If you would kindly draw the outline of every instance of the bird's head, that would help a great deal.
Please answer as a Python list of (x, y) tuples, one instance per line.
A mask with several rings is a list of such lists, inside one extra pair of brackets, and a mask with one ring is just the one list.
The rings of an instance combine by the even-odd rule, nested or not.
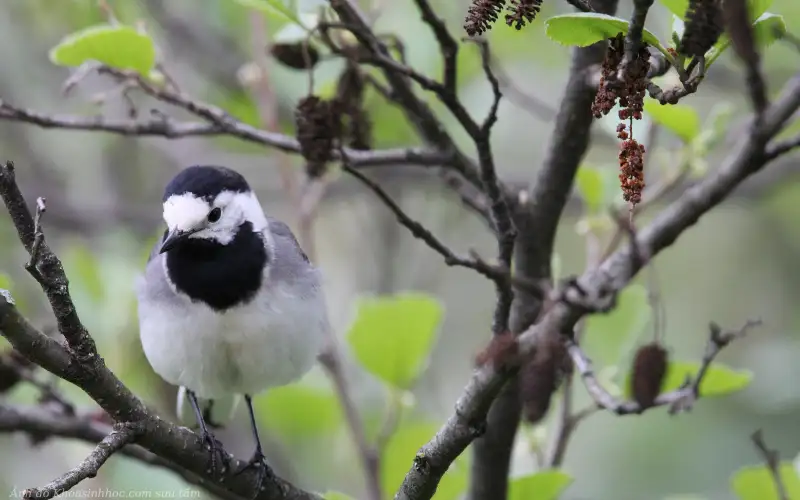
[(232, 241), (243, 223), (250, 222), (256, 232), (266, 227), (267, 220), (257, 198), (242, 175), (228, 168), (212, 166), (193, 166), (180, 171), (166, 186), (163, 198), (163, 217), (167, 225), (167, 233), (160, 248), (162, 254), (193, 238), (206, 239), (225, 245)]

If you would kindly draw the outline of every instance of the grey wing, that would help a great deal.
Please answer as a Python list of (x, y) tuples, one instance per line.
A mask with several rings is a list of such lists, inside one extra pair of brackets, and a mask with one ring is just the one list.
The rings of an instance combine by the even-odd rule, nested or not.
[(293, 244), (299, 254), (306, 262), (310, 262), (310, 260), (302, 249), (298, 241), (288, 225), (277, 219), (271, 217), (267, 217), (269, 226), (269, 231), (275, 239), (284, 239), (288, 240), (287, 243)]
[(276, 219), (269, 218), (269, 231), (274, 244), (274, 253), (273, 257), (275, 264), (270, 271), (270, 277), (277, 281), (281, 281), (297, 285), (307, 285), (309, 292), (316, 292), (320, 286), (320, 281), (318, 272), (302, 249), (288, 225)]

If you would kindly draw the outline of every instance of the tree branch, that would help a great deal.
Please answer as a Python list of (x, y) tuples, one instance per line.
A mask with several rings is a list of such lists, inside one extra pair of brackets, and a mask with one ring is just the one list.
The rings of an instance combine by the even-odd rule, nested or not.
[(137, 426), (128, 424), (116, 424), (114, 428), (97, 446), (81, 464), (62, 475), (41, 488), (29, 488), (23, 492), (23, 498), (30, 499), (49, 499), (71, 489), (85, 479), (95, 477), (104, 463), (114, 454), (128, 444), (133, 442), (140, 430)]
[[(113, 431), (113, 427), (94, 419), (92, 414), (78, 416), (52, 412), (41, 406), (14, 406), (0, 402), (0, 433), (24, 432), (37, 439), (56, 437), (79, 440), (88, 443), (97, 444)], [(225, 500), (240, 500), (241, 497), (229, 491), (219, 487), (218, 483), (201, 478), (189, 472), (185, 469), (150, 452), (139, 446), (133, 445), (124, 447), (120, 450), (121, 454), (139, 461), (145, 464), (165, 468), (181, 476), (187, 483), (199, 485), (215, 495)]]
[[(0, 295), (0, 332), (22, 355), (54, 374), (78, 386), (105, 410), (114, 421), (135, 425), (142, 430), (137, 441), (143, 447), (165, 459), (176, 463), (194, 475), (204, 477), (211, 457), (201, 438), (188, 429), (176, 426), (161, 419), (144, 405), (105, 365), (104, 361), (96, 352), (93, 340), (81, 323), (69, 294), (67, 278), (57, 258), (43, 240), (39, 249), (37, 268), (41, 275), (41, 287), (48, 297), (59, 324), (59, 329), (68, 341), (68, 348), (37, 330), (23, 317), (5, 295)], [(0, 168), (0, 194), (11, 216), (12, 221), (25, 248), (31, 253), (35, 236), (35, 223), (15, 182), (13, 166), (10, 162)], [(275, 499), (319, 499), (317, 495), (304, 491), (277, 477), (270, 477), (255, 497), (260, 500)], [(226, 478), (223, 488), (241, 497), (253, 497), (252, 485), (258, 471), (248, 470), (238, 476)], [(232, 469), (239, 470), (244, 467), (244, 462), (231, 458)]]
[[(394, 100), (398, 103), (408, 119), (426, 143), (442, 151), (452, 152), (452, 160), (449, 164), (455, 172), (477, 187), (481, 187), (481, 177), (477, 166), (459, 150), (454, 141), (430, 107), (416, 96), (408, 78), (412, 78), (426, 88), (435, 92), (440, 101), (450, 110), (469, 134), (473, 137), (478, 127), (463, 107), (455, 94), (447, 91), (445, 85), (426, 78), (392, 59), (387, 46), (372, 31), (365, 15), (352, 0), (331, 0), (330, 4), (341, 20), (353, 34), (372, 59), (363, 62), (371, 63), (377, 61), (391, 89)], [(513, 196), (502, 186), (501, 190), (507, 200), (513, 200)]]
[[(68, 115), (52, 115), (14, 106), (7, 102), (0, 100), (0, 120), (12, 121), (36, 125), (43, 128), (52, 128), (68, 130), (100, 131), (129, 136), (158, 136), (170, 139), (176, 139), (197, 136), (212, 136), (227, 135), (287, 152), (299, 154), (300, 150), (299, 144), (295, 139), (288, 136), (259, 129), (238, 121), (230, 121), (225, 125), (210, 123), (177, 121), (161, 113), (153, 113), (149, 120), (113, 120), (101, 116), (91, 117)], [(452, 160), (452, 156), (446, 152), (429, 150), (418, 148), (374, 150), (367, 151), (344, 149), (353, 166), (362, 167), (407, 164), (426, 166), (448, 165)], [(338, 153), (334, 152), (334, 159), (338, 159)]]
[[(574, 49), (566, 90), (555, 119), (555, 127), (548, 150), (534, 183), (527, 193), (527, 202), (516, 209), (515, 225), (518, 232), (515, 242), (515, 275), (536, 282), (549, 281), (551, 277), (551, 261), (556, 232), (571, 190), (574, 176), (588, 147), (593, 119), (590, 108), (597, 90), (586, 77), (604, 60), (606, 42), (587, 47)], [(521, 413), (518, 382), (515, 377), (500, 395), (489, 413), (486, 435), (475, 442), (470, 479), (470, 493), (472, 500), (487, 500), (505, 497), (509, 475), (510, 455)], [(541, 297), (533, 296), (522, 290), (517, 290), (512, 305), (510, 319), (510, 331), (517, 334), (528, 328), (537, 318), (541, 310)], [(599, 12), (614, 14), (617, 0), (597, 0), (592, 4)]]
[[(722, 332), (716, 324), (711, 323), (709, 339), (700, 367), (696, 376), (681, 387), (668, 393), (660, 394), (655, 401), (652, 407), (669, 406), (669, 413), (674, 414), (691, 409), (694, 403), (700, 396), (700, 385), (708, 369), (719, 352), (734, 340), (743, 336), (749, 329), (760, 324), (760, 320), (753, 320), (746, 323), (740, 330), (733, 332)], [(567, 347), (577, 372), (579, 373), (588, 392), (598, 406), (619, 415), (640, 414), (647, 409), (633, 401), (622, 401), (615, 397), (607, 391), (596, 377), (589, 359), (577, 343), (569, 340)]]
[[(511, 269), (511, 261), (517, 232), (513, 222), (508, 204), (501, 191), (491, 147), (491, 130), (497, 120), (497, 113), (502, 96), (499, 83), (491, 68), (491, 57), (488, 42), (481, 40), (471, 40), (479, 46), (483, 71), (492, 88), (493, 100), (488, 114), (476, 133), (472, 135), (477, 149), (483, 189), (489, 199), (491, 220), (497, 240), (497, 259), (503, 269)], [(496, 290), (497, 300), (491, 329), (495, 335), (507, 333), (509, 329), (508, 323), (513, 294), (513, 289), (498, 282)]]
[(380, 456), (376, 447), (369, 443), (363, 421), (354, 402), (342, 368), (340, 354), (337, 346), (333, 342), (319, 358), (320, 362), (327, 372), (334, 385), (338, 398), (343, 409), (361, 460), (366, 482), (368, 498), (372, 500), (382, 500), (382, 491), (380, 479)]
[[(733, 150), (719, 167), (669, 205), (647, 226), (638, 232), (635, 246), (641, 254), (652, 258), (677, 240), (681, 233), (696, 223), (702, 215), (721, 202), (743, 181), (765, 165), (763, 136), (770, 139), (800, 106), (800, 74), (790, 80), (781, 94), (766, 111), (759, 127), (759, 134), (750, 135)], [(476, 370), (457, 402), (454, 413), (427, 444), (420, 449), (395, 498), (399, 500), (427, 499), (432, 497), (441, 478), (451, 464), (475, 438), (492, 402), (503, 386), (517, 372), (514, 364), (496, 369), (490, 363)], [(580, 277), (542, 317), (538, 322), (520, 334), (517, 341), (519, 357), (523, 359), (535, 349), (538, 342), (545, 336), (570, 330), (591, 308), (600, 309), (635, 276), (642, 266), (642, 259), (631, 259), (631, 247), (613, 253), (601, 266), (590, 270)]]
[(512, 283), (535, 294), (542, 294), (542, 287), (534, 282), (528, 282), (511, 276), (508, 268), (492, 265), (474, 255), (470, 257), (459, 256), (436, 237), (431, 231), (409, 216), (404, 211), (379, 184), (369, 178), (363, 173), (351, 167), (345, 162), (342, 166), (343, 170), (347, 172), (373, 192), (381, 201), (396, 217), (399, 223), (408, 229), (414, 237), (419, 239), (443, 257), (446, 265), (462, 267), (472, 269), (494, 282), (505, 290), (510, 290)]
[(625, 54), (622, 62), (619, 67), (617, 78), (619, 81), (623, 81), (629, 64), (636, 59), (642, 44), (642, 37), (647, 15), (655, 0), (633, 0), (634, 8), (631, 17), (627, 34), (625, 38)]

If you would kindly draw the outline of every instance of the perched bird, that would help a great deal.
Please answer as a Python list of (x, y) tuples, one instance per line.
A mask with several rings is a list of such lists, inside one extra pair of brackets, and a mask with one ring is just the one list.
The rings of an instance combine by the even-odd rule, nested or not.
[(143, 350), (154, 371), (168, 382), (181, 387), (180, 396), (189, 400), (204, 440), (211, 451), (211, 471), (219, 474), (227, 456), (209, 429), (201, 402), (230, 401), (242, 394), (247, 405), (256, 445), (255, 453), (245, 468), (260, 467), (258, 488), (269, 469), (262, 450), (252, 403), (252, 396), (272, 387), (288, 384), (300, 378), (311, 369), (324, 344), (330, 326), (318, 271), (311, 263), (286, 224), (265, 215), (256, 196), (243, 176), (228, 168), (212, 166), (191, 166), (178, 173), (167, 185), (163, 197), (163, 218), (168, 228), (151, 253), (143, 275), (137, 281), (138, 312)]

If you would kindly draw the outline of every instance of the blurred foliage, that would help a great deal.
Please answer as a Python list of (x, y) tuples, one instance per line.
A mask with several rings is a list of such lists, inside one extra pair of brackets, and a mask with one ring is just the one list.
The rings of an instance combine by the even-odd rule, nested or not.
[(557, 500), (573, 480), (568, 474), (557, 470), (548, 470), (535, 473), (527, 476), (515, 478), (510, 481), (508, 497), (509, 500)]
[[(699, 390), (701, 397), (708, 397), (726, 395), (744, 389), (752, 380), (752, 373), (746, 370), (737, 371), (715, 362), (708, 369), (706, 374), (701, 382)], [(662, 392), (672, 391), (682, 386), (696, 375), (700, 367), (700, 363), (692, 362), (670, 361), (666, 377), (662, 387)], [(630, 398), (630, 379), (627, 375), (624, 386), (626, 390), (625, 396)]]
[(138, 31), (132, 27), (121, 25), (97, 25), (79, 31), (69, 35), (50, 51), (50, 59), (54, 64), (68, 66), (77, 67), (89, 62), (98, 62), (107, 66), (123, 70), (133, 70), (145, 76), (149, 74), (154, 66), (156, 55), (153, 40), (147, 35)]
[(442, 307), (436, 298), (418, 294), (406, 294), (390, 298), (364, 299), (360, 303), (357, 317), (348, 334), (348, 340), (358, 361), (371, 373), (386, 383), (400, 390), (408, 390), (426, 366), (442, 315)]
[[(766, 465), (746, 467), (736, 472), (733, 476), (731, 482), (732, 489), (740, 500), (782, 500), (777, 489), (771, 472)], [(781, 462), (778, 468), (783, 485), (785, 489), (786, 499), (800, 498), (800, 477), (794, 465), (790, 462)]]
[[(434, 436), (442, 422), (412, 394), (429, 370), (445, 318), (442, 299), (416, 292), (359, 299), (357, 314), (346, 336), (353, 358), (379, 387), (379, 398), (389, 402), (375, 412), (375, 402), (366, 398), (363, 411), (374, 440), (389, 437), (381, 455), (382, 486), (388, 498), (396, 490), (421, 446)], [(135, 301), (131, 285), (152, 245), (121, 230), (97, 241), (68, 237), (58, 241), (58, 252), (71, 279), (73, 298), (108, 363), (137, 394), (161, 407), (172, 408), (172, 396), (145, 362), (136, 335)], [(131, 28), (136, 20), (148, 18), (146, 2), (111, 2), (121, 25), (110, 25), (106, 16), (92, 0), (13, 2), (14, 20), (52, 37), (51, 62), (74, 67), (93, 59), (151, 77), (156, 55), (150, 34), (157, 31), (148, 19), (147, 31)], [(338, 400), (329, 384), (316, 384), (313, 374), (298, 383), (273, 390), (255, 400), (261, 425), (285, 444), (292, 444), (290, 460), (302, 455), (296, 451), (306, 439), (320, 469), (341, 482), (335, 488), (357, 494), (353, 461), (336, 460), (347, 454), (332, 446), (329, 463), (318, 457), (322, 436), (349, 436)], [(536, 80), (548, 78), (547, 68), (564, 69), (567, 50), (549, 41), (582, 46), (627, 29), (627, 19), (593, 15), (559, 15), (552, 1), (544, 6), (539, 22), (522, 32), (498, 28), (490, 33), (493, 53), (501, 55), (504, 62), (536, 67)], [(663, 106), (647, 99), (643, 124), (653, 122), (680, 139), (680, 145), (661, 148), (653, 154), (665, 153), (665, 162), (652, 161), (657, 174), (699, 176), (715, 166), (713, 154), (724, 138), (738, 105), (721, 95), (705, 108), (699, 101)], [(634, 283), (621, 293), (613, 313), (587, 317), (584, 335), (584, 347), (599, 367), (598, 376), (614, 392), (624, 396), (628, 386), (624, 367), (652, 317), (645, 287)], [(276, 0), (220, 0), (203, 5), (203, 21), (233, 39), (237, 47), (248, 47), (252, 12), (264, 14), (274, 37), (291, 37), (312, 28), (316, 18), (308, 16), (316, 0), (284, 4)], [(620, 202), (613, 159), (609, 164), (585, 162), (577, 174), (576, 189), (586, 205), (578, 224), (581, 238), (608, 235), (615, 227), (606, 207)], [(442, 58), (411, 2), (389, 2), (388, 13), (378, 18), (377, 27), (400, 35), (409, 65), (436, 79), (442, 72)], [(594, 476), (592, 485), (604, 482), (602, 466), (581, 467), (580, 458), (594, 456), (591, 447), (564, 471), (530, 468), (511, 479), (510, 500), (569, 499), (575, 473), (576, 489), (584, 477)], [(370, 88), (365, 103), (374, 123), (376, 148), (413, 144), (419, 142), (403, 111)], [(149, 488), (176, 489), (184, 483), (172, 474), (125, 459), (111, 460), (101, 474), (117, 487), (138, 487), (146, 475)], [(308, 75), (284, 69), (270, 61), (266, 70), (280, 107), (278, 130), (292, 133), (290, 106), (284, 106), (308, 92)], [(257, 100), (246, 86), (226, 87), (204, 82), (203, 96), (251, 126), (261, 126)], [(759, 42), (765, 46), (800, 17), (797, 2), (779, 1), (781, 15), (769, 13), (771, 1), (759, 0), (750, 2)], [(742, 500), (778, 498), (764, 466), (750, 466), (732, 474), (730, 489)], [(471, 112), (485, 104), (488, 93), (477, 48), (464, 44), (458, 54), (458, 77), (464, 90), (481, 84), (481, 98), (466, 98)], [(747, 387), (753, 373), (715, 362), (700, 388), (703, 396), (731, 394)], [(436, 499), (457, 499), (465, 492), (470, 455), (466, 452), (453, 464), (440, 485)], [(23, 311), (34, 310), (31, 279), (0, 272), (0, 288), (10, 288)], [(631, 455), (661, 438), (668, 446), (678, 424), (655, 433), (658, 415), (647, 416), (656, 437), (638, 440), (635, 429), (625, 444)], [(315, 91), (331, 96), (342, 65), (334, 61), (321, 64), (314, 76)], [(663, 390), (675, 389), (698, 370), (697, 362), (672, 361)], [(431, 104), (462, 144), (465, 138), (443, 106), (428, 93), (419, 91), (418, 96)], [(212, 143), (239, 152), (264, 154), (264, 148), (228, 138), (215, 138)], [(436, 7), (457, 31), (464, 6), (439, 1)], [(793, 225), (798, 192), (785, 196), (777, 215)], [(555, 275), (579, 261), (568, 247), (554, 257)], [(796, 470), (787, 462), (781, 471), (792, 496), (800, 496)], [(9, 395), (12, 400), (34, 403), (38, 393), (25, 385)], [(661, 4), (680, 19), (685, 13), (687, 0), (661, 0)], [(614, 427), (607, 425), (589, 438), (615, 445)], [(657, 482), (667, 469), (654, 467), (653, 478), (625, 478), (649, 492), (643, 481)], [(394, 411), (399, 423), (389, 436), (381, 436), (382, 424)], [(653, 27), (647, 39), (660, 49), (674, 44), (658, 41), (664, 31)], [(88, 398), (72, 386), (63, 387), (71, 399), (88, 404)], [(724, 36), (708, 56), (712, 62), (725, 51), (728, 42)], [(525, 157), (498, 162), (529, 168), (529, 151)], [(195, 3), (173, 2), (177, 13), (196, 10)], [(33, 316), (37, 325), (52, 326), (52, 318), (42, 313)], [(601, 120), (598, 126), (613, 136), (616, 123)], [(800, 120), (781, 133), (791, 138), (800, 131)], [(17, 257), (3, 247), (1, 257), (18, 266)], [(709, 433), (718, 427), (716, 420), (703, 424), (696, 424)], [(670, 338), (689, 338), (675, 326), (670, 328)], [(331, 491), (325, 497), (334, 500), (351, 498), (343, 493)], [(623, 469), (625, 457), (606, 464)], [(542, 441), (548, 439), (549, 426), (540, 426)], [(607, 491), (619, 491), (626, 486), (606, 484)], [(683, 489), (679, 480), (661, 488)], [(379, 81), (384, 81), (380, 70), (368, 70)], [(701, 441), (703, 432), (695, 431), (689, 439)], [(634, 429), (638, 424), (625, 420), (623, 429)], [(672, 495), (671, 500), (706, 497)], [(648, 18), (648, 23), (657, 26), (662, 19)], [(1, 236), (14, 233), (0, 226)], [(451, 316), (466, 315), (468, 307)], [(663, 452), (665, 461), (676, 455)]]

